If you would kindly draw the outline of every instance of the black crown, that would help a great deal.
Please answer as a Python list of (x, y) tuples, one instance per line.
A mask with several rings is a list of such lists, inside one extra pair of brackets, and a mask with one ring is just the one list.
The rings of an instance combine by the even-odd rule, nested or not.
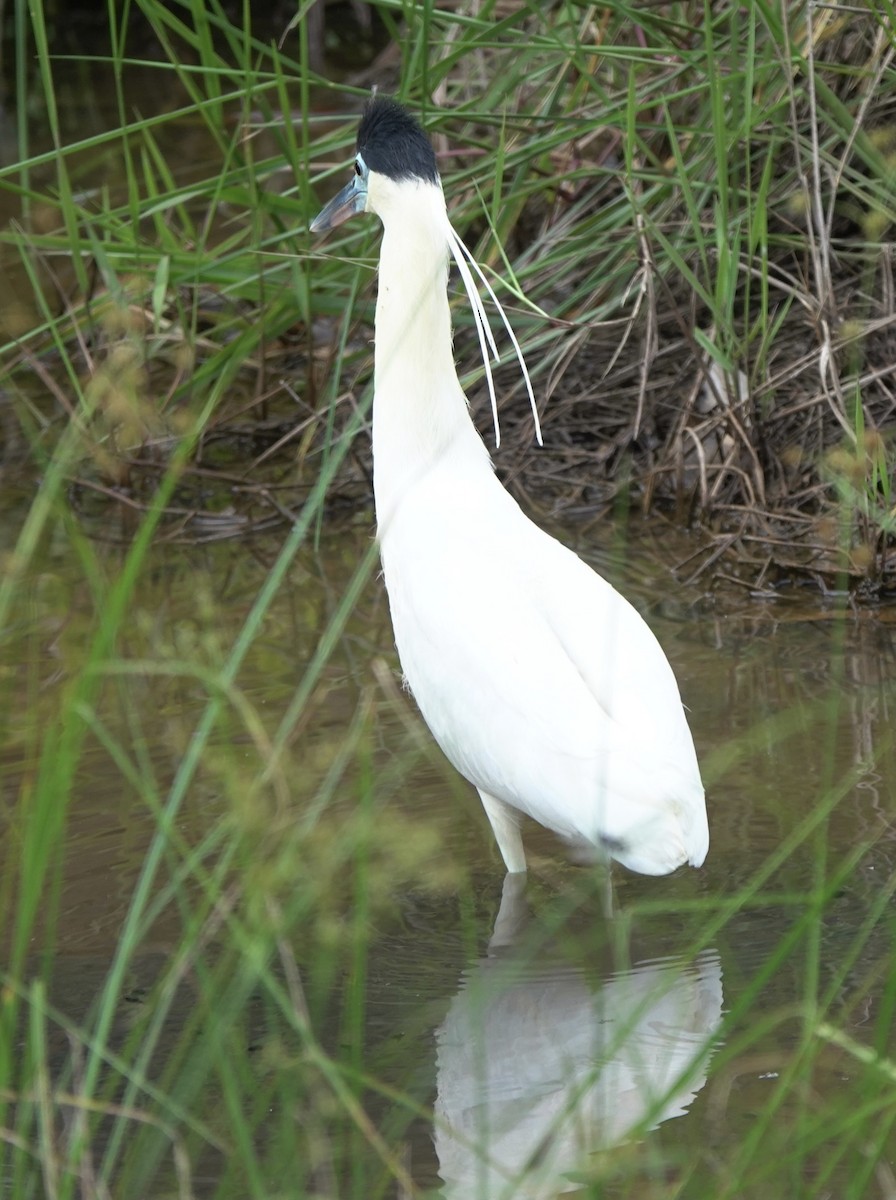
[(373, 97), (366, 105), (358, 134), (357, 149), (369, 169), (397, 181), (416, 179), (437, 185), (439, 178), (434, 152), (428, 138), (416, 120), (396, 102), (386, 97)]

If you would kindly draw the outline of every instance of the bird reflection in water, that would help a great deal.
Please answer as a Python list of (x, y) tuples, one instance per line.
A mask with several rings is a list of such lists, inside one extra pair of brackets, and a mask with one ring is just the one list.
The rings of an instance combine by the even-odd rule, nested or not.
[(722, 970), (716, 952), (705, 951), (692, 961), (679, 958), (656, 959), (608, 976), (597, 990), (578, 967), (558, 960), (534, 962), (516, 943), (526, 923), (524, 876), (508, 875), (488, 955), (464, 973), (462, 985), (437, 1033), (437, 1097), (435, 1107), (435, 1146), (446, 1200), (494, 1200), (511, 1197), (538, 1200), (577, 1190), (589, 1155), (683, 1115), (706, 1082), (707, 1067), (722, 1014)]

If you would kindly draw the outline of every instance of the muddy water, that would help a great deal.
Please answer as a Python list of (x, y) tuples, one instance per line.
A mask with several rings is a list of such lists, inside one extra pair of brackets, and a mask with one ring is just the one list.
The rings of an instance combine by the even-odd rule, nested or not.
[[(748, 880), (831, 787), (843, 792), (824, 827), (831, 853), (861, 841), (887, 846), (895, 800), (888, 787), (896, 671), (896, 618), (888, 610), (846, 612), (817, 603), (735, 604), (686, 593), (662, 563), (650, 561), (651, 545), (633, 543), (622, 563), (592, 545), (578, 548), (642, 609), (673, 662), (689, 714), (706, 782), (713, 850), (703, 871), (677, 874), (675, 888), (711, 895)], [(412, 703), (400, 693), (385, 596), (377, 579), (370, 580), (326, 671), (324, 699), (314, 706), (315, 726), (301, 730), (302, 753), (309, 761), (309, 784), (336, 749), (364, 691), (372, 693), (377, 703), (376, 740), (384, 767), (411, 759), (411, 769), (392, 799), (414, 821), (434, 824), (446, 852), (484, 871), (498, 871), (498, 858), (474, 801), (457, 813), (454, 775), (431, 745)], [(145, 650), (147, 636), (161, 655), (188, 654), (203, 637), (212, 637), (221, 654), (233, 643), (278, 548), (273, 541), (247, 550), (234, 543), (199, 548), (158, 547), (135, 614), (132, 650)], [(369, 547), (369, 528), (365, 525), (325, 537), (318, 551), (299, 557), (240, 676), (243, 689), (276, 722), (340, 601), (351, 574)], [(44, 656), (44, 692), (64, 682), (59, 642), (77, 640), (91, 618), (91, 598), (70, 549), (59, 541), (39, 579), (38, 629), (30, 648)], [(146, 674), (129, 693), (136, 724), (159, 763), (176, 761), (205, 696), (200, 687)], [(132, 859), (140, 861), (139, 832), (128, 825), (127, 797), (114, 803), (104, 789), (104, 756), (97, 747), (86, 765), (90, 794), (75, 805), (73, 831), (87, 876), (91, 876), (95, 820), (108, 840), (102, 853), (116, 854), (109, 828), (109, 810), (116, 812), (123, 840), (134, 838)], [(810, 841), (796, 847), (776, 872), (777, 885), (798, 891), (811, 886), (817, 847)], [(555, 838), (532, 824), (524, 836), (536, 864), (566, 858)], [(617, 891), (637, 902), (671, 884), (617, 872)], [(212, 616), (216, 624), (212, 635), (203, 626)]]
[[(300, 767), (291, 801), (298, 818), (325, 778), (361, 705), (372, 705), (373, 789), (382, 811), (422, 836), (418, 880), (394, 886), (393, 916), (371, 925), (364, 1006), (369, 1072), (413, 1093), (436, 1117), (436, 1132), (422, 1117), (401, 1135), (404, 1160), (416, 1182), (447, 1197), (502, 1196), (503, 1181), (525, 1171), (527, 1187), (506, 1194), (547, 1197), (573, 1190), (576, 1166), (642, 1122), (642, 1138), (690, 1160), (741, 1138), (769, 1095), (792, 1037), (785, 1017), (749, 1040), (749, 1055), (707, 1085), (706, 1051), (722, 1021), (761, 985), (742, 1021), (795, 1009), (814, 970), (800, 936), (782, 956), (810, 897), (850, 854), (857, 859), (824, 911), (821, 972), (831, 978), (852, 948), (866, 914), (896, 869), (893, 722), (896, 623), (891, 612), (854, 612), (831, 603), (711, 598), (679, 584), (668, 568), (679, 548), (633, 534), (622, 560), (591, 540), (578, 548), (641, 606), (673, 662), (687, 703), (707, 786), (712, 842), (705, 868), (653, 880), (614, 870), (611, 884), (568, 862), (562, 846), (535, 825), (524, 830), (532, 868), (525, 887), (507, 886), (479, 803), (434, 751), (410, 701), (399, 691), (384, 593), (371, 576), (324, 672), (323, 684), (289, 751)], [(95, 738), (83, 759), (68, 829), (53, 992), (72, 1017), (85, 1013), (109, 963), (155, 823), (145, 804)], [(273, 542), (190, 549), (158, 546), (135, 605), (122, 653), (219, 657), (233, 643), (278, 548)], [(295, 562), (240, 675), (240, 689), (274, 729), (370, 541), (367, 521), (330, 533)], [(30, 678), (31, 706), (16, 712), (4, 756), (4, 786), (11, 799), (34, 766), (21, 747), (75, 664), (92, 619), (92, 599), (74, 552), (62, 538), (51, 545), (34, 579), (27, 631), (4, 650), (4, 677)], [(137, 672), (104, 711), (120, 744), (138, 747), (161, 781), (174, 774), (206, 697), (190, 678)], [(193, 845), (229, 815), (222, 795), (208, 777), (189, 796), (180, 822)], [(175, 913), (159, 920), (123, 1007), (141, 994), (178, 940)], [(864, 937), (838, 996), (849, 1007), (850, 987), (880, 971), (893, 948), (877, 933)], [(349, 771), (328, 805), (343, 828), (356, 819), (357, 789)], [(863, 1008), (853, 1031), (860, 1041), (884, 987), (859, 987)], [(841, 1086), (842, 1071), (814, 1080), (821, 1092)], [(725, 906), (759, 880), (762, 888), (729, 912)]]

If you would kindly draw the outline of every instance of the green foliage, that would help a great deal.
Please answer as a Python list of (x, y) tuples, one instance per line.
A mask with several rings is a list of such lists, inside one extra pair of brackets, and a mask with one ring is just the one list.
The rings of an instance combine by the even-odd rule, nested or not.
[[(646, 498), (676, 496), (680, 505), (741, 527), (746, 506), (755, 537), (781, 516), (805, 554), (779, 556), (782, 568), (889, 583), (890, 524), (841, 508), (828, 485), (825, 454), (861, 427), (883, 435), (891, 421), (887, 245), (893, 218), (893, 138), (884, 101), (893, 52), (886, 13), (851, 14), (764, 6), (664, 5), (644, 12), (561, 3), (546, 14), (485, 4), (473, 16), (451, 7), (381, 3), (370, 10), (401, 56), (395, 91), (419, 110), (436, 140), (453, 217), (497, 286), (517, 308), (514, 320), (545, 408), (549, 446), (595, 439), (608, 448), (592, 484), (608, 496), (635, 482)], [(78, 64), (114, 94), (118, 119), (77, 135), (65, 125), (72, 64), (50, 53), (51, 22), (21, 1), (16, 7), (21, 160), (0, 171), (0, 184), (21, 208), (21, 222), (5, 235), (19, 299), (5, 311), (8, 381), (21, 424), (38, 457), (52, 453), (61, 425), (75, 419), (83, 432), (80, 479), (94, 492), (126, 483), (151, 491), (156, 467), (216, 385), (221, 393), (208, 422), (218, 447), (253, 420), (258, 430), (294, 426), (283, 442), (275, 436), (244, 473), (250, 485), (272, 479), (300, 501), (353, 406), (367, 404), (374, 230), (359, 223), (321, 242), (308, 239), (307, 222), (346, 169), (364, 87), (336, 87), (311, 67), (310, 22), (302, 9), (276, 47), (217, 3), (146, 1), (110, 15), (111, 54)], [(139, 73), (167, 91), (169, 108), (144, 115), (134, 103), (131, 80)], [(462, 362), (477, 360), (465, 304), (455, 312)], [(524, 421), (519, 380), (507, 377), (504, 424)], [(47, 142), (38, 146), (24, 114), (40, 105), (47, 113)], [(135, 25), (161, 49), (152, 60), (131, 53)], [(817, 554), (817, 533), (832, 521), (850, 533)], [(878, 468), (884, 490), (892, 488), (893, 456), (885, 436)], [(34, 373), (56, 398), (49, 408), (35, 396)], [(338, 488), (357, 500), (363, 485), (343, 475)], [(480, 366), (466, 380), (476, 404), (483, 379)], [(213, 453), (201, 438), (189, 469)], [(864, 567), (855, 548), (878, 546)]]

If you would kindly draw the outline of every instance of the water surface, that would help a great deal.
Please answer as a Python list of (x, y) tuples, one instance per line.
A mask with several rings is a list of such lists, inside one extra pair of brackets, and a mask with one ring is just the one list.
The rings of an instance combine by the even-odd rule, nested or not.
[[(705, 868), (655, 880), (614, 869), (611, 879), (569, 862), (562, 844), (531, 823), (524, 831), (531, 867), (527, 883), (509, 888), (477, 798), (442, 759), (400, 685), (382, 583), (371, 573), (290, 739), (286, 790), (257, 817), (285, 830), (321, 804), (318, 858), (295, 863), (296, 887), (308, 872), (329, 874), (321, 923), (289, 932), (318, 1037), (336, 1055), (353, 1054), (365, 1072), (416, 1099), (419, 1117), (399, 1122), (384, 1096), (368, 1095), (368, 1109), (418, 1185), (448, 1197), (580, 1194), (602, 1153), (637, 1129), (642, 1195), (674, 1176), (689, 1195), (705, 1194), (719, 1157), (735, 1158), (800, 1042), (800, 1018), (808, 996), (842, 1015), (858, 1044), (873, 1036), (893, 944), (888, 925), (862, 926), (894, 878), (893, 737), (894, 623), (889, 612), (846, 610), (813, 598), (773, 603), (688, 591), (668, 569), (680, 549), (672, 539), (633, 533), (622, 557), (591, 541), (579, 548), (641, 607), (675, 665), (705, 774), (712, 843)], [(161, 787), (173, 778), (208, 697), (201, 679), (138, 665), (220, 660), (234, 642), (279, 547), (269, 542), (155, 549), (119, 652), (136, 667), (110, 681), (98, 705), (105, 738), (148, 765)], [(88, 738), (70, 810), (51, 991), (62, 1011), (81, 1021), (102, 984), (155, 826), (155, 817), (100, 737)], [(31, 579), (19, 637), (5, 643), (2, 668), (28, 701), (12, 710), (3, 760), (8, 822), (33, 769), (34, 732), (79, 664), (96, 608), (72, 546), (60, 537), (49, 545)], [(319, 547), (299, 553), (240, 674), (241, 698), (272, 736), (371, 542), (364, 514), (356, 526), (324, 532)], [(252, 822), (220, 775), (245, 758), (248, 778), (265, 747), (236, 719), (213, 739), (205, 767), (179, 813), (178, 833), (195, 846), (225, 822)], [(353, 983), (322, 949), (328, 922), (358, 903), (352, 861), (329, 862), (325, 851), (359, 821), (377, 829), (376, 901), (365, 924), (364, 978)], [(178, 946), (181, 920), (173, 903), (160, 912), (120, 1000), (123, 1032)], [(182, 1036), (196, 1002), (187, 987), (173, 1009), (161, 1056)], [(849, 1070), (836, 1056), (814, 1079), (821, 1098), (843, 1086)], [(261, 1045), (269, 1035), (268, 1019), (250, 998), (246, 1023)], [(711, 1063), (746, 1030), (745, 1048), (713, 1076)], [(111, 546), (100, 556), (111, 579), (122, 554)], [(349, 1051), (343, 1046), (349, 1002), (357, 1042)], [(365, 1184), (345, 1182), (339, 1194), (362, 1195)]]

